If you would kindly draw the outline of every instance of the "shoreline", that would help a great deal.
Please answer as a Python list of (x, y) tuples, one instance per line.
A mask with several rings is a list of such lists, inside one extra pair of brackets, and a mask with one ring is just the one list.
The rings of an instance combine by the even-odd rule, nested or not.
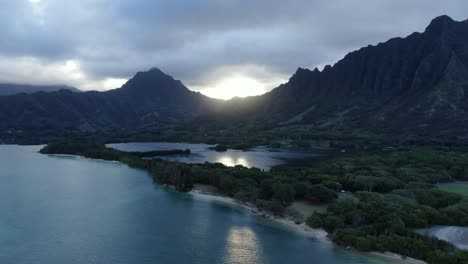
[(293, 221), (282, 217), (276, 217), (266, 214), (260, 212), (255, 206), (246, 204), (240, 203), (233, 198), (226, 196), (218, 195), (213, 193), (209, 193), (197, 190), (193, 190), (187, 193), (194, 197), (195, 197), (207, 200), (221, 202), (226, 204), (240, 207), (248, 210), (253, 214), (283, 225), (295, 230), (297, 232), (299, 232), (305, 235), (310, 236), (322, 241), (322, 242), (333, 243), (328, 237), (328, 233), (322, 229), (315, 229), (308, 226), (305, 223), (297, 224)]
[[(293, 221), (283, 217), (276, 217), (263, 213), (257, 208), (255, 206), (238, 202), (234, 198), (204, 191), (194, 189), (186, 194), (190, 196), (201, 199), (223, 203), (227, 205), (240, 207), (249, 211), (255, 215), (269, 220), (282, 225), (302, 234), (316, 239), (322, 242), (328, 243), (334, 246), (342, 248), (334, 243), (328, 236), (328, 233), (322, 228), (317, 229), (307, 226), (305, 222), (297, 224)], [(352, 250), (353, 252), (366, 255), (368, 256), (390, 261), (393, 263), (408, 264), (427, 264), (427, 262), (409, 257), (404, 258), (400, 255), (395, 253), (389, 252), (381, 253), (383, 252), (363, 252), (355, 250)]]
[(89, 158), (84, 156), (72, 154), (43, 154), (39, 152), (38, 153), (42, 155), (46, 155), (51, 157), (62, 158), (73, 158), (82, 159), (100, 162), (106, 162), (114, 164), (119, 164), (123, 165), (128, 166), (128, 164), (123, 163), (119, 161), (114, 160), (110, 160), (93, 158)]

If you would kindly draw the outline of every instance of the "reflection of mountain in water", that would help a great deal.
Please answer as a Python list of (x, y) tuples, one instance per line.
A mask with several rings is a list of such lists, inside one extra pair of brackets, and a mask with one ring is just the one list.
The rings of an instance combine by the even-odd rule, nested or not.
[(419, 233), (423, 235), (436, 237), (442, 240), (447, 241), (453, 244), (458, 248), (468, 250), (468, 227), (446, 226), (437, 226), (427, 229), (418, 230), (418, 234)]

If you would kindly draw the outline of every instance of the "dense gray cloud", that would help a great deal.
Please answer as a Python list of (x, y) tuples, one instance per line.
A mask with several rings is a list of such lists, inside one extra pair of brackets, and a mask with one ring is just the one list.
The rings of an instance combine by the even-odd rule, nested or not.
[[(405, 36), (415, 31), (423, 31), (431, 19), (439, 15), (446, 14), (457, 20), (467, 19), (468, 2), (461, 0), (397, 0), (346, 0), (324, 1), (296, 0), (259, 0), (255, 1), (233, 0), (176, 0), (166, 1), (144, 0), (86, 0), (74, 1), (52, 0), (3, 0), (0, 15), (0, 82), (41, 83), (64, 83), (84, 89), (107, 89), (119, 85), (137, 71), (157, 67), (186, 83), (191, 89), (208, 90), (234, 89), (236, 81), (243, 78), (251, 79), (258, 86), (257, 93), (270, 89), (287, 79), (298, 67), (314, 67), (334, 63), (348, 52), (369, 44), (375, 44), (397, 36)], [(230, 85), (221, 85), (231, 79)], [(217, 97), (223, 92), (211, 93)], [(250, 82), (238, 82), (248, 86)]]

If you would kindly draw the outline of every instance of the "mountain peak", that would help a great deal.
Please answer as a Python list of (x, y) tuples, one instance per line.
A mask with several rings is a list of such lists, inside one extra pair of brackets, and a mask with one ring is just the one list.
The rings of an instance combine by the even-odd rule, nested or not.
[(308, 73), (312, 72), (310, 70), (305, 68), (300, 67), (295, 71), (297, 72), (294, 74), (299, 74)]
[(159, 69), (160, 68), (153, 67), (146, 71), (140, 71), (136, 73), (135, 77), (140, 76), (153, 76), (168, 77), (172, 78), (172, 77), (168, 75)]
[(153, 67), (151, 68), (147, 71), (145, 72), (149, 73), (153, 73), (166, 74), (160, 70), (160, 69), (156, 67)]
[(123, 90), (127, 91), (149, 93), (157, 93), (161, 92), (170, 93), (170, 91), (179, 90), (187, 90), (187, 88), (179, 81), (175, 79), (169, 75), (163, 72), (159, 69), (154, 67), (146, 71), (141, 72), (137, 72), (135, 76), (125, 83), (122, 87)]
[(292, 77), (291, 75), (290, 81), (295, 80), (302, 80), (300, 79), (308, 78), (310, 75), (310, 73), (314, 73), (308, 69), (299, 67), (293, 75)]
[(443, 32), (449, 28), (457, 22), (455, 21), (450, 17), (446, 15), (442, 15), (433, 19), (427, 28), (425, 32), (436, 34), (439, 34)]

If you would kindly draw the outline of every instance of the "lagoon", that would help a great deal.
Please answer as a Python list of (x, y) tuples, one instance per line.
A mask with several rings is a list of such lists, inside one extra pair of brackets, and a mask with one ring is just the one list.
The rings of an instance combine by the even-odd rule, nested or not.
[(221, 163), (228, 166), (242, 165), (246, 167), (254, 167), (267, 170), (275, 166), (285, 164), (292, 161), (300, 162), (305, 161), (316, 160), (332, 153), (332, 150), (317, 149), (313, 151), (291, 150), (277, 149), (262, 147), (258, 147), (247, 150), (238, 150), (228, 149), (227, 151), (219, 152), (208, 149), (216, 145), (201, 144), (183, 143), (153, 142), (132, 142), (128, 143), (119, 143), (105, 145), (108, 147), (123, 151), (138, 152), (145, 152), (157, 150), (168, 150), (181, 149), (179, 150), (191, 149), (191, 155), (174, 155), (158, 157), (159, 158), (186, 163), (202, 163), (206, 162), (215, 163)]

